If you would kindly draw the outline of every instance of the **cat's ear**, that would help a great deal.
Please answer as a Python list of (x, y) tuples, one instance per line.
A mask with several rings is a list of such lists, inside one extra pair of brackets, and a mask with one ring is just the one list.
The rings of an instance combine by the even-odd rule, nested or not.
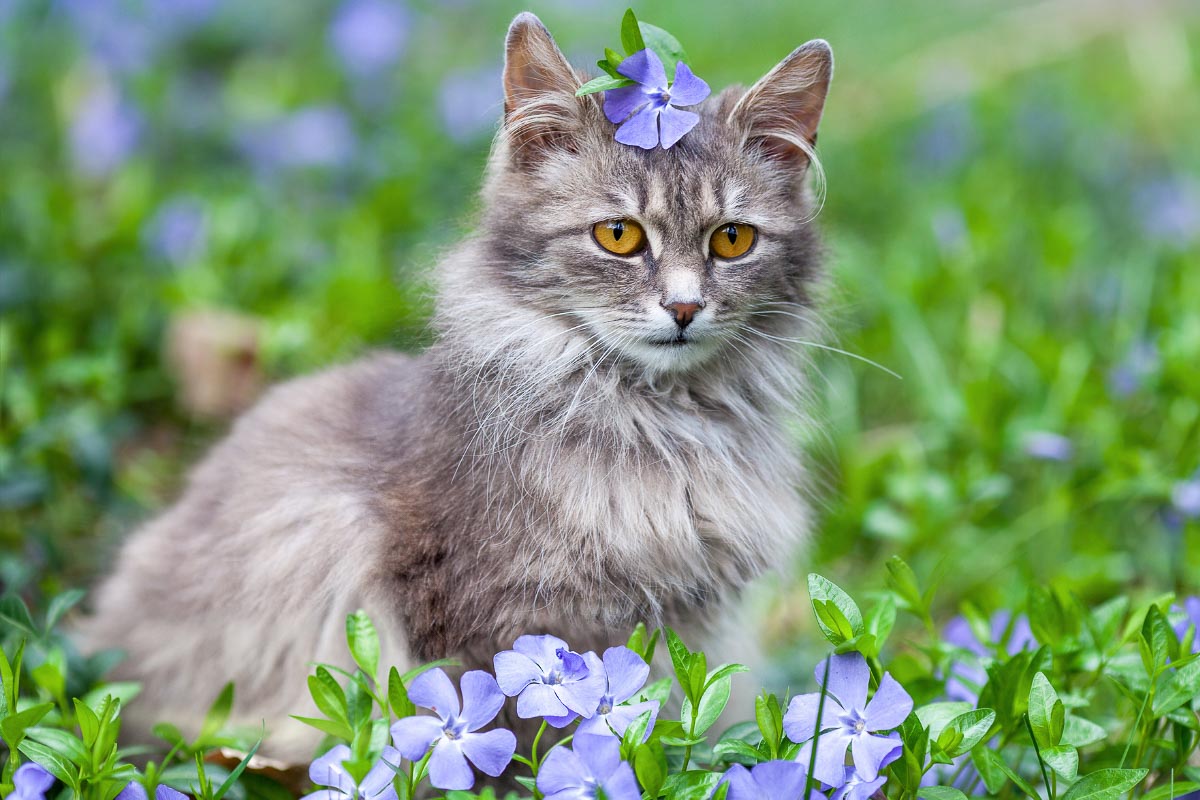
[(580, 125), (581, 99), (574, 96), (579, 84), (576, 74), (555, 43), (549, 32), (534, 14), (525, 11), (516, 17), (508, 29), (503, 80), (504, 86), (504, 130), (509, 139), (513, 157), (523, 164), (537, 159), (550, 149), (573, 150), (574, 132)]
[(825, 40), (813, 40), (796, 49), (748, 90), (730, 112), (730, 122), (737, 125), (744, 131), (747, 144), (758, 148), (769, 157), (800, 169), (805, 168), (812, 158), (819, 124), (833, 71), (832, 49)]

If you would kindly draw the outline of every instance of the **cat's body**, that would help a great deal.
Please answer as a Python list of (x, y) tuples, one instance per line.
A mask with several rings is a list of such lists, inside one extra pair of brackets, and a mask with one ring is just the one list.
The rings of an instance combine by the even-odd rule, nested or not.
[[(268, 752), (297, 760), (309, 757), (316, 740), (285, 715), (309, 712), (304, 676), (313, 660), (344, 663), (344, 615), (363, 606), (381, 629), (386, 661), (403, 667), (447, 655), (484, 668), (521, 633), (555, 633), (582, 650), (618, 643), (639, 620), (703, 631), (748, 581), (786, 558), (807, 530), (799, 461), (786, 427), (802, 385), (791, 342), (808, 329), (819, 255), (799, 165), (782, 160), (812, 155), (770, 152), (753, 141), (754, 124), (735, 90), (705, 102), (699, 127), (672, 149), (645, 152), (614, 143), (594, 98), (574, 100), (575, 78), (537, 20), (523, 15), (509, 32), (506, 125), (490, 164), (481, 229), (439, 264), (438, 343), (421, 357), (380, 355), (280, 386), (269, 393), (195, 471), (179, 503), (130, 539), (114, 574), (100, 589), (86, 632), (90, 644), (128, 650), (122, 675), (143, 681), (147, 694), (132, 707), (134, 726), (163, 719), (190, 720), (228, 679), (237, 682), (239, 719), (268, 721)], [(756, 225), (759, 252), (727, 275), (693, 241), (732, 217)], [(584, 238), (591, 224), (610, 218), (638, 219), (649, 231), (645, 255), (615, 259)], [(669, 311), (679, 292), (697, 294), (697, 321), (683, 324)]]

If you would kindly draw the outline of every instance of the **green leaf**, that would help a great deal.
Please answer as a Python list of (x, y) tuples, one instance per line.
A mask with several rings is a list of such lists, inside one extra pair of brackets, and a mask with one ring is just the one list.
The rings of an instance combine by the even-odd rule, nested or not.
[(32, 727), (26, 731), (27, 737), (50, 747), (79, 767), (89, 766), (91, 761), (91, 754), (82, 741), (67, 731), (55, 728)]
[(969, 751), (985, 739), (996, 719), (996, 713), (990, 709), (977, 709), (960, 715), (950, 720), (938, 737), (937, 743), (952, 759)]
[(622, 751), (628, 761), (628, 755), (634, 753), (647, 737), (647, 729), (650, 723), (652, 712), (648, 710), (639, 715), (635, 720), (630, 723), (622, 737)]
[(1079, 762), (1078, 753), (1075, 748), (1068, 745), (1058, 745), (1047, 748), (1041, 748), (1040, 754), (1044, 763), (1065, 780), (1072, 781), (1077, 777)]
[(7, 594), (0, 598), (0, 619), (14, 626), (22, 632), (31, 637), (38, 638), (40, 634), (27, 606), (19, 596), (12, 594)]
[(393, 713), (399, 718), (409, 717), (416, 713), (416, 707), (409, 698), (406, 689), (396, 667), (392, 666), (389, 671), (387, 691), (389, 704)]
[(777, 698), (772, 694), (764, 692), (755, 698), (755, 714), (756, 722), (772, 760), (778, 758), (780, 744), (783, 735), (782, 724), (782, 711)]
[(666, 796), (672, 800), (709, 800), (722, 776), (721, 773), (716, 773), (705, 770), (688, 770), (668, 777), (663, 786)]
[(1160, 717), (1190, 702), (1200, 694), (1200, 661), (1192, 661), (1186, 665), (1160, 677), (1151, 710), (1154, 717)]
[(234, 683), (228, 682), (223, 688), (206, 713), (197, 741), (202, 742), (207, 740), (223, 728), (228, 720), (231, 712), (234, 698)]
[(688, 64), (688, 58), (680, 42), (672, 35), (663, 29), (645, 22), (639, 22), (638, 27), (645, 46), (655, 52), (663, 62), (668, 78), (673, 81), (677, 63), (681, 61)]
[(685, 735), (671, 736), (664, 735), (659, 738), (660, 742), (665, 745), (683, 747), (694, 746), (705, 741), (705, 736), (689, 736)]
[(628, 8), (623, 17), (621, 27), (621, 42), (627, 56), (646, 48), (636, 16), (632, 8)]
[(668, 765), (663, 747), (657, 742), (652, 741), (638, 746), (634, 754), (633, 765), (636, 777), (644, 792), (651, 798), (657, 798), (668, 773)]
[(719, 679), (739, 673), (749, 672), (749, 668), (744, 665), (735, 663), (722, 665), (722, 666), (709, 673), (704, 687), (705, 691), (715, 683)]
[(19, 746), (19, 750), (30, 759), (36, 762), (65, 784), (74, 789), (78, 790), (78, 771), (65, 756), (53, 749), (37, 742), (25, 739)]
[(882, 647), (890, 635), (894, 627), (897, 612), (894, 598), (890, 595), (885, 595), (873, 605), (864, 618), (864, 623), (867, 633), (875, 637), (877, 649)]
[(960, 790), (952, 787), (944, 786), (930, 786), (919, 789), (917, 797), (927, 800), (967, 800), (967, 796)]
[(971, 760), (982, 779), (989, 795), (997, 795), (1006, 782), (1006, 775), (996, 767), (994, 762), (988, 754), (993, 753), (984, 743), (971, 750)]
[(1107, 733), (1103, 727), (1086, 719), (1072, 715), (1065, 719), (1061, 741), (1063, 743), (1077, 748), (1081, 748), (1094, 743), (1102, 741), (1107, 738)]
[(380, 653), (380, 644), (377, 632), (371, 620), (363, 609), (358, 609), (355, 613), (348, 615), (346, 621), (346, 634), (348, 647), (357, 666), (373, 680), (377, 677)]
[(1200, 789), (1200, 783), (1189, 781), (1176, 781), (1172, 783), (1165, 782), (1142, 795), (1140, 800), (1173, 800), (1196, 791)]
[(817, 615), (818, 623), (826, 637), (835, 644), (863, 634), (866, 630), (860, 610), (848, 594), (831, 581), (813, 572), (807, 579), (810, 598)]
[(714, 682), (709, 689), (703, 691), (694, 720), (691, 719), (691, 702), (685, 699), (681, 713), (681, 719), (686, 730), (697, 736), (709, 730), (717, 720), (727, 704), (731, 693), (731, 677), (725, 675)]
[(915, 713), (917, 718), (923, 726), (929, 729), (930, 737), (936, 740), (950, 721), (971, 711), (972, 707), (970, 703), (958, 701), (946, 701), (927, 704), (916, 709)]
[(213, 800), (220, 800), (233, 786), (244, 771), (262, 744), (263, 738), (260, 736), (258, 740), (230, 773), (213, 796)]
[(911, 567), (898, 556), (891, 556), (886, 565), (889, 574), (888, 579), (888, 585), (907, 609), (921, 616), (925, 616), (927, 612), (916, 576)]
[(348, 724), (347, 703), (346, 696), (342, 688), (325, 668), (320, 666), (316, 668), (315, 674), (308, 677), (308, 685), (315, 704), (329, 719)]
[(1060, 743), (1064, 724), (1065, 708), (1043, 672), (1037, 672), (1033, 678), (1028, 700), (1028, 712), (1031, 726), (1039, 747), (1043, 749), (1054, 747)]
[(611, 49), (606, 47), (604, 50), (605, 54), (605, 59), (614, 69), (624, 60), (624, 56)]
[(769, 756), (764, 757), (762, 751), (739, 739), (719, 741), (713, 748), (714, 757), (725, 763), (740, 763), (748, 766), (753, 765), (765, 760), (770, 760)]
[(27, 729), (33, 726), (55, 707), (54, 703), (47, 702), (24, 709), (15, 714), (11, 714), (0, 721), (0, 733), (5, 742), (13, 746), (23, 738)]
[(290, 717), (334, 737), (348, 742), (353, 739), (354, 733), (347, 724), (343, 722), (319, 718), (313, 718), (294, 715)]
[(1167, 619), (1158, 607), (1153, 605), (1148, 608), (1142, 627), (1139, 647), (1147, 674), (1153, 680), (1162, 671), (1170, 658), (1178, 656), (1178, 643)]
[(1028, 616), (1032, 632), (1039, 643), (1055, 647), (1064, 639), (1066, 632), (1066, 623), (1063, 610), (1056, 597), (1049, 588), (1039, 585), (1034, 585), (1029, 588), (1027, 603)]
[(683, 642), (673, 630), (666, 627), (665, 631), (669, 654), (677, 681), (687, 697), (691, 697), (689, 673), (692, 664), (691, 653)]
[(642, 689), (638, 694), (639, 701), (653, 700), (657, 700), (661, 705), (665, 705), (669, 700), (674, 683), (673, 679), (669, 677), (665, 677), (650, 684)]
[(45, 627), (47, 631), (53, 629), (65, 614), (82, 600), (85, 595), (85, 591), (81, 589), (73, 589), (57, 595), (49, 602), (46, 615)]
[(1145, 769), (1103, 769), (1083, 777), (1067, 791), (1061, 800), (1115, 800), (1142, 781), (1149, 772)]
[(81, 700), (74, 697), (73, 704), (84, 743), (90, 747), (95, 741), (100, 728), (100, 721), (94, 710)]
[(700, 698), (704, 692), (707, 675), (707, 658), (704, 652), (696, 651), (689, 655), (688, 676), (688, 682), (685, 688), (686, 696), (692, 698)]
[(1042, 800), (1035, 789), (1021, 776), (1008, 765), (998, 753), (986, 748), (973, 752), (980, 752), (984, 758), (988, 760), (991, 766), (1002, 773), (1032, 800)]

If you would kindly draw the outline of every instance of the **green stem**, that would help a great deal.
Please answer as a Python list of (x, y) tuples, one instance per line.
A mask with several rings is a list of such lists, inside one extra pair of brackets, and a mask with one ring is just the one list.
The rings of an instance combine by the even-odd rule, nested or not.
[(408, 797), (411, 798), (415, 796), (415, 789), (423, 779), (426, 767), (433, 751), (431, 748), (420, 761), (414, 764), (409, 776), (408, 787)]
[(538, 747), (542, 737), (548, 727), (548, 723), (544, 719), (536, 735), (532, 745), (530, 763), (529, 764), (534, 782), (533, 795), (534, 800), (542, 800), (542, 795), (536, 785), (538, 770), (540, 763), (538, 755)]

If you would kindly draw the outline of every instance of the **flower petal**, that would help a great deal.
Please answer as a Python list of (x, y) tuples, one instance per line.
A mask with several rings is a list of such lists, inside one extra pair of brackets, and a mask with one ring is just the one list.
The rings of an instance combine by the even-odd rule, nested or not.
[(820, 713), (822, 728), (826, 729), (837, 726), (837, 716), (842, 710), (836, 699), (826, 693), (824, 709), (821, 708), (821, 693), (810, 693), (793, 697), (783, 718), (783, 726), (788, 738), (794, 742), (801, 743), (810, 739), (815, 735), (818, 715)]
[(579, 718), (579, 714), (570, 713), (559, 716), (544, 716), (545, 721), (553, 728), (560, 729), (565, 727)]
[(393, 782), (397, 774), (395, 767), (399, 767), (402, 755), (395, 747), (384, 747), (379, 760), (366, 775), (359, 787), (361, 797), (365, 800), (393, 800), (396, 796), (395, 787)]
[(351, 759), (351, 751), (347, 745), (336, 745), (311, 763), (309, 770), (309, 777), (315, 785), (335, 788), (350, 796), (354, 795), (357, 788), (352, 778), (344, 768), (342, 762)]
[(443, 723), (436, 718), (428, 716), (414, 716), (400, 719), (392, 725), (390, 731), (393, 743), (402, 756), (412, 761), (416, 761), (423, 757), (432, 742), (441, 737)]
[(434, 668), (422, 673), (414, 679), (408, 690), (409, 698), (415, 705), (433, 710), (443, 720), (459, 716), (461, 712), (458, 694), (451, 680), (441, 668)]
[(515, 696), (522, 692), (530, 683), (541, 681), (543, 674), (542, 668), (538, 666), (536, 662), (527, 655), (512, 650), (499, 653), (494, 656), (493, 663), (499, 687), (507, 696)]
[(531, 683), (518, 695), (517, 708), (518, 716), (522, 718), (549, 717), (568, 716), (569, 710), (560, 699), (556, 690), (562, 687), (554, 687), (540, 683)]
[(726, 796), (726, 800), (765, 800), (764, 796), (748, 769), (740, 764), (733, 764), (724, 774), (718, 785), (725, 784), (729, 785)]
[(646, 48), (626, 57), (617, 68), (618, 72), (644, 86), (666, 90), (668, 83), (665, 68), (660, 58), (653, 50)]
[(594, 715), (599, 703), (605, 692), (607, 685), (604, 667), (600, 658), (592, 651), (577, 657), (580, 662), (573, 663), (571, 675), (575, 680), (566, 680), (557, 687), (559, 698), (567, 708), (586, 718)]
[(188, 796), (181, 792), (163, 784), (159, 784), (156, 788), (155, 793), (156, 800), (191, 800)]
[(680, 110), (672, 105), (668, 105), (661, 110), (659, 119), (662, 148), (667, 149), (676, 143), (699, 122), (699, 115), (692, 112)]
[(537, 779), (537, 788), (548, 798), (555, 793), (575, 790), (583, 787), (585, 780), (591, 777), (577, 754), (566, 747), (557, 747), (549, 752), (539, 769)]
[(558, 660), (556, 653), (559, 649), (570, 650), (566, 642), (559, 638), (549, 635), (523, 635), (516, 640), (513, 650), (527, 656), (533, 661), (544, 671), (549, 670)]
[(863, 710), (866, 700), (870, 672), (864, 657), (858, 652), (831, 656), (817, 666), (815, 674), (819, 685), (823, 680), (826, 662), (829, 662), (829, 676), (826, 690), (835, 697), (846, 711)]
[(620, 646), (609, 648), (604, 652), (602, 662), (607, 678), (608, 692), (616, 703), (622, 703), (629, 699), (644, 686), (651, 668), (642, 657), (628, 647)]
[(913, 700), (907, 692), (889, 673), (885, 673), (876, 692), (864, 710), (863, 716), (867, 725), (867, 730), (871, 732), (889, 730), (902, 724), (913, 709)]
[(632, 114), (647, 104), (650, 101), (640, 86), (628, 86), (605, 91), (603, 104), (604, 112), (609, 121), (615, 123), (620, 123), (624, 121)]
[(652, 713), (642, 741), (646, 741), (651, 734), (659, 709), (659, 701), (646, 701), (639, 703), (614, 707), (607, 715), (597, 715), (580, 723), (578, 733), (610, 736), (615, 735), (623, 737), (629, 726), (640, 716), (648, 710)]
[[(300, 800), (351, 800), (352, 796), (338, 790), (326, 789), (321, 789), (302, 796)], [(122, 797), (118, 794), (118, 798)]]
[(711, 89), (707, 83), (694, 75), (686, 63), (678, 62), (676, 66), (675, 78), (669, 92), (672, 106), (689, 106), (699, 103), (709, 96)]
[(113, 800), (147, 800), (147, 795), (143, 786), (136, 781), (130, 781)]
[(612, 773), (600, 781), (606, 800), (641, 800), (642, 794), (639, 788), (631, 765), (626, 762), (620, 762)]
[(860, 734), (852, 737), (852, 747), (855, 770), (864, 781), (871, 781), (876, 778), (882, 765), (887, 762), (894, 752), (902, 747), (900, 739), (898, 734), (894, 733), (888, 737)]
[(615, 135), (615, 140), (620, 143), (640, 147), (647, 150), (655, 148), (659, 143), (658, 124), (659, 111), (647, 105), (619, 127)]
[(474, 786), (474, 775), (462, 751), (459, 741), (442, 739), (436, 745), (428, 763), (430, 783), (436, 788), (446, 790), (468, 790)]
[(474, 766), (486, 774), (495, 777), (500, 776), (511, 761), (516, 748), (516, 737), (511, 731), (504, 729), (495, 729), (487, 732), (464, 734), (461, 740), (462, 751)]
[(571, 744), (573, 749), (587, 769), (589, 773), (597, 779), (602, 780), (613, 773), (621, 762), (620, 757), (620, 741), (614, 737), (590, 735), (577, 733)]
[(37, 797), (43, 795), (54, 783), (56, 779), (48, 770), (35, 762), (27, 761), (15, 770), (12, 777), (15, 793), (30, 797)]
[(783, 760), (775, 760), (755, 765), (750, 771), (754, 781), (763, 793), (763, 797), (773, 798), (775, 797), (796, 798), (801, 796), (806, 783), (807, 771), (805, 766), (796, 762)]
[(499, 687), (495, 678), (490, 674), (481, 670), (467, 671), (462, 677), (461, 682), (463, 700), (462, 718), (468, 722), (468, 731), (474, 731), (493, 721), (503, 704), (505, 696)]
[(816, 739), (811, 739), (801, 747), (796, 759), (801, 764), (807, 766), (811, 761), (812, 750), (815, 742), (817, 751), (816, 759), (811, 774), (817, 780), (829, 786), (840, 786), (845, 780), (845, 755), (851, 739), (843, 730), (834, 730), (824, 733)]

